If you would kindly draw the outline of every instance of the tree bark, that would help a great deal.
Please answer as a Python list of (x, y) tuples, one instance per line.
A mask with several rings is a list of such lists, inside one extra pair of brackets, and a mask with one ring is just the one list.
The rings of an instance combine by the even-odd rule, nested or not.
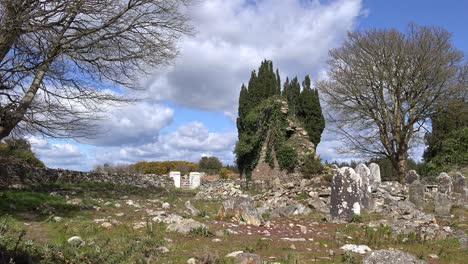
[(401, 184), (404, 184), (405, 182), (405, 176), (407, 172), (407, 157), (403, 155), (401, 155), (398, 159), (397, 163), (398, 169), (397, 167), (398, 175), (398, 179)]
[(50, 65), (50, 60), (48, 62), (40, 66), (35, 76), (29, 89), (21, 101), (19, 105), (15, 110), (15, 113), (10, 115), (9, 117), (7, 112), (6, 115), (5, 120), (1, 120), (0, 127), (0, 140), (10, 135), (11, 131), (18, 125), (18, 123), (22, 121), (25, 114), (28, 109), (33, 101), (36, 94), (39, 89), (43, 79)]

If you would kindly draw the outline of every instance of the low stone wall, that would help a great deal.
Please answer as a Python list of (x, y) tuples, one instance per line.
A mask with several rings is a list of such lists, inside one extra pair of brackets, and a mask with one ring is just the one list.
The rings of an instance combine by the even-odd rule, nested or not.
[(60, 169), (40, 168), (33, 168), (22, 166), (10, 166), (6, 166), (0, 167), (0, 187), (8, 187), (16, 184), (23, 185), (31, 185), (57, 183), (81, 183), (88, 182), (111, 183), (121, 185), (128, 185), (147, 188), (152, 187), (160, 187), (173, 186), (173, 180), (166, 176), (131, 174), (111, 174), (88, 172), (83, 172)]

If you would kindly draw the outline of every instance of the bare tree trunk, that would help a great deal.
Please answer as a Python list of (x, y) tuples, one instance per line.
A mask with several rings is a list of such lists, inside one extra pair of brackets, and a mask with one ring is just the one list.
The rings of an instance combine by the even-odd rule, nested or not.
[(403, 155), (399, 155), (397, 164), (398, 180), (401, 184), (404, 184), (405, 182), (405, 176), (407, 172), (407, 157)]
[(29, 89), (21, 101), (19, 106), (15, 110), (15, 114), (8, 120), (0, 120), (0, 140), (8, 136), (11, 132), (23, 118), (26, 113), (39, 89), (45, 74), (50, 66), (50, 62), (49, 62), (42, 65), (38, 70), (35, 76)]

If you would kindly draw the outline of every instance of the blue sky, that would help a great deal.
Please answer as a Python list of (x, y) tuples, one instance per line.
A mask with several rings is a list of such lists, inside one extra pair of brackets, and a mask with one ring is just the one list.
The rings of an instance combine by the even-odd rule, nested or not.
[[(202, 155), (216, 155), (226, 163), (232, 163), (234, 158), (232, 150), (237, 138), (235, 123), (238, 95), (241, 84), (248, 81), (250, 71), (258, 67), (262, 59), (271, 59), (280, 70), (281, 77), (298, 75), (301, 80), (307, 73), (315, 80), (326, 77), (326, 62), (329, 48), (338, 48), (349, 30), (376, 28), (395, 28), (404, 31), (410, 22), (422, 25), (442, 26), (452, 33), (455, 46), (466, 53), (468, 49), (468, 1), (402, 0), (336, 0), (318, 1), (296, 0), (202, 0), (189, 10), (189, 14), (197, 31), (196, 35), (184, 37), (179, 44), (180, 54), (172, 66), (158, 71), (141, 82), (147, 89), (137, 96), (148, 98), (134, 105), (111, 109), (105, 122), (100, 123), (102, 134), (87, 140), (62, 140), (31, 137), (33, 149), (48, 166), (82, 170), (89, 170), (95, 165), (105, 163), (124, 164), (142, 160), (156, 160), (179, 159), (197, 161)], [(327, 128), (317, 151), (323, 160), (348, 160), (356, 157), (352, 155), (340, 154), (335, 150), (342, 144)], [(414, 154), (415, 159), (420, 157), (423, 146), (418, 146)]]

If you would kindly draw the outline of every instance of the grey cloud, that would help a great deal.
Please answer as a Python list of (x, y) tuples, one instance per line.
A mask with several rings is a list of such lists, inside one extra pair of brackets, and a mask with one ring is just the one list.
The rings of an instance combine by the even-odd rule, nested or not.
[(135, 104), (119, 107), (114, 107), (104, 114), (103, 119), (98, 121), (97, 125), (99, 130), (95, 137), (80, 140), (81, 142), (94, 145), (103, 146), (111, 146), (134, 145), (142, 144), (157, 138), (159, 134), (159, 130), (165, 127), (171, 123), (173, 119), (174, 111), (170, 108), (163, 105), (146, 102), (140, 102)]
[(107, 162), (118, 164), (125, 164), (132, 163), (143, 160), (181, 160), (198, 161), (202, 156), (213, 155), (218, 157), (226, 163), (232, 163), (234, 158), (232, 152), (235, 143), (237, 139), (237, 134), (232, 132), (222, 133), (215, 133), (211, 132), (202, 124), (198, 122), (192, 122), (179, 127), (176, 131), (159, 136), (157, 140), (153, 142), (137, 146), (130, 146), (107, 148), (102, 148), (98, 150), (96, 154), (97, 162), (101, 164)]

